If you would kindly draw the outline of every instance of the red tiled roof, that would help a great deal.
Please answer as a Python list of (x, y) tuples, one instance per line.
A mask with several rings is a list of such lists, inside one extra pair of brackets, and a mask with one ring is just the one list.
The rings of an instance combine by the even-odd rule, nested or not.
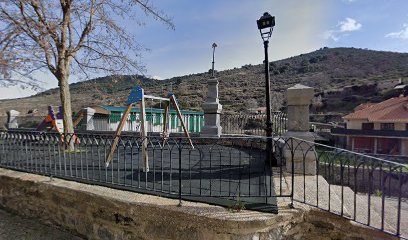
[(356, 111), (361, 110), (370, 106), (374, 105), (376, 103), (364, 103), (359, 105), (353, 110)]
[[(382, 102), (376, 104), (360, 106), (356, 108), (356, 111), (343, 117), (346, 120), (366, 120), (370, 122), (385, 122), (389, 123), (402, 122), (408, 122), (408, 97), (395, 97), (397, 98), (392, 98)], [(361, 106), (363, 108), (358, 108)]]

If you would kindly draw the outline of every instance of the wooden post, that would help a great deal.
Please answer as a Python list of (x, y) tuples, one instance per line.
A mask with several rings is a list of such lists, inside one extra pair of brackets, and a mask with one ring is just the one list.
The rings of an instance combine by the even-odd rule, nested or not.
[(169, 110), (169, 106), (170, 102), (166, 102), (165, 105), (165, 109), (163, 119), (163, 124), (162, 141), (163, 146), (166, 142), (169, 136), (168, 129), (168, 120)]
[(73, 126), (75, 127), (79, 124), (82, 119), (84, 115), (84, 110), (80, 110), (76, 116), (73, 122)]
[(184, 121), (183, 121), (181, 112), (174, 96), (175, 95), (171, 95), (170, 99), (173, 103), (175, 106), (178, 117), (180, 119), (182, 127), (186, 137), (187, 137), (192, 148), (194, 149), (194, 146), (191, 139), (186, 127), (185, 126)]
[(115, 133), (115, 137), (109, 153), (105, 163), (106, 163), (106, 167), (108, 167), (113, 157), (113, 155), (115, 151), (120, 138), (121, 133), (128, 116), (132, 108), (133, 104), (130, 104), (122, 116), (119, 124), (117, 129)]
[(140, 132), (142, 139), (142, 156), (144, 163), (143, 171), (146, 172), (150, 171), (149, 170), (148, 157), (147, 147), (148, 145), (146, 120), (145, 103), (145, 99), (143, 96), (140, 102), (140, 112), (141, 128)]

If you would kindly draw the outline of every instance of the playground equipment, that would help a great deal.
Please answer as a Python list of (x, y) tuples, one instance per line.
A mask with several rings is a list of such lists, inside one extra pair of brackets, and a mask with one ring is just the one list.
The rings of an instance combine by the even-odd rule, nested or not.
[[(63, 111), (61, 106), (58, 107), (59, 111), (56, 115), (53, 106), (48, 106), (48, 114), (36, 129), (38, 131), (42, 131), (46, 129), (50, 131), (53, 129), (57, 131), (57, 132), (60, 136), (60, 142), (63, 143), (64, 141), (64, 134), (63, 115)], [(75, 136), (77, 135), (73, 135), (74, 140), (76, 144), (79, 144), (79, 139)]]
[(59, 106), (59, 111), (56, 115), (53, 108), (53, 106), (48, 106), (48, 114), (36, 129), (38, 131), (42, 131), (46, 129), (49, 131), (53, 129), (54, 129), (60, 134), (62, 134), (64, 130), (63, 123), (63, 113), (62, 108), (63, 107)]
[(84, 108), (83, 110), (82, 108), (77, 114), (75, 117), (75, 119), (73, 121), (73, 125), (74, 127), (78, 125), (80, 123), (84, 116), (85, 112)]
[(148, 172), (149, 170), (147, 148), (148, 141), (147, 138), (146, 114), (145, 103), (145, 99), (159, 100), (165, 102), (164, 111), (163, 131), (161, 135), (163, 144), (167, 141), (169, 134), (168, 126), (169, 110), (171, 102), (175, 107), (176, 111), (185, 135), (193, 149), (194, 147), (187, 129), (184, 123), (175, 95), (171, 93), (169, 93), (167, 98), (158, 97), (144, 94), (144, 89), (139, 86), (132, 89), (127, 101), (127, 107), (120, 120), (118, 127), (115, 132), (115, 137), (109, 153), (106, 160), (106, 167), (108, 167), (112, 159), (121, 135), (122, 130), (128, 117), (133, 105), (140, 102), (140, 135), (142, 138), (142, 155), (144, 163), (143, 171)]

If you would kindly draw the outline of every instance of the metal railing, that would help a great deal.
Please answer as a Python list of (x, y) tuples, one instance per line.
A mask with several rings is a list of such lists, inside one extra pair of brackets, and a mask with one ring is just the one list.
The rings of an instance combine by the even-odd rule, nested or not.
[[(75, 144), (73, 149), (67, 151), (61, 143), (60, 135), (54, 133), (9, 131), (0, 133), (0, 166), (12, 169), (83, 182), (102, 185), (110, 187), (163, 196), (213, 203), (231, 207), (238, 202), (244, 202), (264, 206), (265, 211), (276, 211), (276, 202), (274, 197), (279, 196), (290, 197), (290, 193), (286, 195), (282, 193), (282, 181), (277, 185), (273, 184), (272, 169), (267, 161), (265, 147), (267, 141), (263, 138), (193, 138), (194, 149), (190, 145), (187, 138), (170, 138), (164, 145), (160, 137), (150, 137), (146, 139), (125, 134), (121, 136), (118, 146), (111, 164), (106, 168), (105, 160), (113, 141), (113, 134), (96, 134), (78, 133), (79, 144)], [(144, 139), (148, 141), (147, 149), (148, 163), (150, 171), (144, 172), (144, 160), (142, 154), (142, 143)], [(275, 172), (283, 173), (282, 167), (276, 167)], [(66, 136), (64, 142), (69, 142), (71, 136)]]
[[(266, 114), (222, 114), (221, 117), (221, 125), (223, 134), (240, 134), (265, 136), (266, 118)], [(287, 131), (287, 120), (286, 113), (280, 112), (272, 112), (272, 128), (274, 136), (279, 136)]]
[[(244, 204), (247, 209), (276, 212), (278, 200), (288, 198), (290, 203), (299, 202), (330, 212), (351, 220), (403, 238), (408, 236), (408, 169), (407, 165), (397, 163), (345, 150), (294, 138), (283, 139), (273, 138), (273, 155), (277, 160), (279, 166), (271, 166), (271, 159), (267, 159), (266, 137), (206, 138), (193, 138), (194, 149), (185, 138), (170, 138), (164, 145), (160, 137), (149, 137), (145, 139), (126, 134), (120, 137), (120, 141), (112, 163), (106, 168), (105, 160), (113, 141), (112, 134), (78, 134), (79, 142), (69, 151), (61, 144), (60, 136), (52, 133), (0, 131), (0, 166), (11, 169), (95, 184), (132, 191), (188, 200), (207, 202), (232, 207)], [(141, 149), (143, 140), (148, 140), (147, 153), (150, 172), (144, 172), (143, 158)], [(69, 141), (70, 136), (66, 136), (65, 142)]]
[[(297, 169), (292, 166), (292, 170), (296, 173), (292, 182), (293, 186), (293, 200), (321, 209), (390, 234), (404, 238), (408, 238), (408, 165), (402, 164), (333, 147), (293, 138), (285, 142), (287, 155), (292, 158), (292, 162), (298, 162)], [(311, 165), (310, 161), (316, 161)], [(310, 171), (315, 172), (312, 176)]]
[(341, 135), (353, 135), (370, 136), (385, 137), (406, 138), (408, 137), (408, 131), (404, 130), (371, 130), (355, 129), (337, 128), (333, 128), (331, 131), (332, 134)]

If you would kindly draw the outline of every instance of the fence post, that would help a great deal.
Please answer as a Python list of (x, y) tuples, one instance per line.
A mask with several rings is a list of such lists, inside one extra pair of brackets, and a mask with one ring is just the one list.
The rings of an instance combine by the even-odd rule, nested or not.
[(294, 139), (290, 138), (291, 146), (291, 150), (290, 148), (291, 154), (291, 202), (289, 207), (292, 208), (294, 208), (294, 202), (293, 204), (294, 198), (294, 174), (295, 170), (294, 165), (294, 157), (293, 140)]
[(178, 205), (179, 207), (182, 206), (182, 173), (181, 169), (182, 159), (182, 140), (180, 137), (179, 142), (179, 164), (178, 162), (179, 168), (179, 203)]
[(399, 190), (398, 197), (397, 214), (397, 218), (396, 235), (399, 236), (401, 235), (400, 231), (401, 225), (401, 210), (402, 192), (402, 179), (403, 175), (402, 173), (403, 167), (399, 167), (399, 179), (398, 177), (399, 183)]

